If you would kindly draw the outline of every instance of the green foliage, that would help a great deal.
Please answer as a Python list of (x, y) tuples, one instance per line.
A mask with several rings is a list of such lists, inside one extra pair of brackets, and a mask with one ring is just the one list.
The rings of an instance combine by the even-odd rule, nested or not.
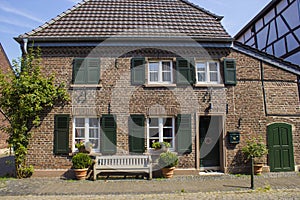
[(33, 166), (26, 166), (26, 162), (27, 149), (31, 135), (30, 130), (34, 127), (39, 126), (43, 117), (49, 112), (54, 105), (62, 105), (69, 101), (69, 97), (63, 84), (57, 85), (54, 84), (54, 75), (49, 76), (45, 75), (41, 72), (41, 62), (39, 49), (37, 50), (30, 49), (27, 55), (21, 58), (17, 61), (13, 61), (15, 72), (15, 74), (5, 74), (0, 73), (0, 106), (6, 117), (10, 123), (10, 127), (5, 127), (5, 129), (10, 135), (8, 142), (13, 148), (15, 153), (16, 174), (18, 178), (22, 178), (30, 176), (33, 171)]
[(242, 152), (246, 155), (249, 160), (251, 157), (256, 158), (260, 158), (266, 154), (268, 153), (267, 147), (266, 146), (262, 141), (262, 137), (257, 138), (259, 139), (254, 138), (250, 139), (251, 140), (246, 141), (246, 147), (245, 145), (242, 149)]
[(83, 169), (87, 168), (92, 165), (92, 160), (89, 156), (88, 154), (84, 153), (80, 153), (76, 154), (76, 155), (72, 157), (73, 168), (76, 169)]
[(168, 152), (161, 153), (158, 161), (159, 165), (164, 168), (169, 168), (174, 167), (178, 165), (178, 156), (174, 153), (168, 151)]
[(164, 147), (169, 148), (171, 147), (171, 144), (167, 142), (156, 142), (152, 143), (152, 148), (159, 149), (163, 147), (161, 146), (166, 146)]

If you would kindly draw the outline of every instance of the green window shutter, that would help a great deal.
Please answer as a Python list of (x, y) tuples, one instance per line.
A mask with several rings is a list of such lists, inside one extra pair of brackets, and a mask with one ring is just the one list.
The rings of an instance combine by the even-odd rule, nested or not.
[(129, 151), (132, 153), (144, 153), (145, 149), (145, 126), (144, 128), (145, 119), (144, 115), (131, 115), (129, 118), (128, 122), (129, 130)]
[(65, 154), (69, 153), (69, 115), (55, 115), (54, 124), (54, 153), (57, 154)]
[(224, 84), (229, 85), (236, 85), (237, 82), (236, 77), (236, 63), (234, 59), (225, 59), (224, 62)]
[(101, 139), (100, 137), (101, 144), (100, 149), (101, 147), (101, 153), (106, 154), (115, 154), (116, 152), (117, 133), (116, 117), (113, 115), (103, 115), (101, 121), (101, 130), (102, 128), (101, 135)]
[(189, 114), (178, 114), (176, 120), (176, 129), (177, 133), (176, 136), (176, 148), (177, 152), (181, 154), (190, 153), (192, 152), (192, 138), (191, 119), (191, 115)]
[(83, 58), (75, 58), (73, 62), (73, 66), (72, 81), (73, 84), (85, 84), (86, 82), (86, 70), (85, 59)]
[(194, 84), (195, 82), (195, 68), (192, 59), (187, 60), (182, 58), (177, 58), (176, 62), (177, 78), (177, 84)]
[(87, 71), (87, 84), (99, 84), (100, 76), (100, 60), (97, 58), (88, 58), (86, 59)]
[(145, 59), (143, 58), (132, 58), (131, 63), (131, 81), (132, 85), (141, 85), (145, 83)]

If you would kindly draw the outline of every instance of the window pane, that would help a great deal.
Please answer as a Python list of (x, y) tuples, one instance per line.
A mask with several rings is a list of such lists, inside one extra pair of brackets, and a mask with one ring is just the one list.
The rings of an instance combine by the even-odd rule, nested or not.
[(205, 71), (205, 63), (198, 63), (196, 64), (197, 68), (197, 71), (203, 71), (201, 72)]
[(85, 137), (85, 133), (84, 128), (75, 128), (75, 137), (78, 138), (84, 138)]
[(83, 118), (76, 118), (75, 121), (75, 127), (84, 127), (85, 125), (84, 126), (85, 122), (85, 119)]
[(150, 118), (149, 121), (149, 126), (152, 127), (158, 127), (158, 118)]
[(92, 148), (95, 149), (99, 149), (99, 140), (97, 139), (91, 139), (88, 141), (92, 143)]
[(171, 63), (169, 62), (162, 62), (162, 70), (165, 71), (171, 71)]
[(151, 128), (150, 127), (149, 132), (150, 137), (157, 137), (158, 139), (159, 135), (159, 129), (157, 128)]
[(213, 72), (213, 74), (211, 71), (210, 76), (210, 81), (213, 82), (218, 82), (218, 78), (217, 73)]
[(206, 80), (206, 75), (204, 71), (204, 73), (202, 72), (198, 72), (198, 82), (205, 82)]
[(171, 80), (171, 72), (164, 72), (162, 73), (163, 75), (163, 81), (167, 81), (170, 82)]
[(152, 72), (150, 71), (154, 72), (158, 72), (159, 68), (159, 63), (154, 62), (150, 62), (149, 65), (149, 71)]
[(164, 126), (172, 127), (172, 118), (165, 118), (163, 119), (164, 123)]
[(157, 82), (158, 80), (158, 72), (150, 72), (150, 82)]
[(98, 129), (89, 129), (89, 138), (99, 138), (98, 131)]
[(218, 70), (218, 66), (216, 62), (213, 62), (209, 63), (209, 68), (210, 72), (214, 71), (212, 72), (217, 72)]
[(163, 137), (172, 137), (172, 128), (164, 128), (163, 131)]
[(96, 118), (90, 118), (89, 121), (89, 127), (98, 127), (98, 119)]

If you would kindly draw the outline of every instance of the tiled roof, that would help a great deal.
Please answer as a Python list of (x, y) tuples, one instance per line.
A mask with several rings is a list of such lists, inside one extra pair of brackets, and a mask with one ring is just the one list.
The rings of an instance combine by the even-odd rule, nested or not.
[(85, 0), (53, 19), (41, 26), (25, 34), (21, 35), (16, 39), (28, 38), (32, 40), (36, 40), (43, 39), (43, 40), (60, 38), (61, 39), (70, 39), (105, 38), (114, 36), (127, 37), (181, 37), (186, 36), (199, 39), (208, 40), (231, 40), (231, 38), (222, 26), (220, 21), (222, 17), (213, 14), (185, 0)]

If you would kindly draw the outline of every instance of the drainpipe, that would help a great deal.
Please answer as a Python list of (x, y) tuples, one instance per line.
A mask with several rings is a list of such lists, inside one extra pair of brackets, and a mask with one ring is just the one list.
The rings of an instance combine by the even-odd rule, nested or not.
[(23, 46), (23, 50), (25, 53), (25, 54), (29, 53), (27, 51), (28, 42), (28, 38), (24, 38), (23, 41), (24, 45)]

